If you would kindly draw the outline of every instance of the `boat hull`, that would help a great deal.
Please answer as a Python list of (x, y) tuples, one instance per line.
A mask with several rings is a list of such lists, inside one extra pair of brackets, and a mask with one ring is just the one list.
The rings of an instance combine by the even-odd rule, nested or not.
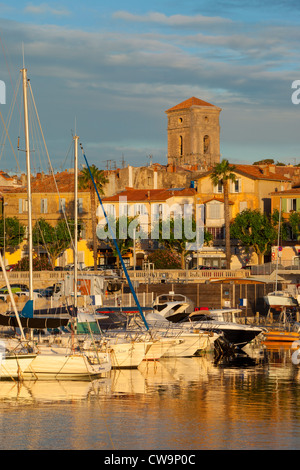
[(274, 293), (273, 295), (272, 293), (267, 295), (264, 298), (265, 302), (271, 307), (296, 307), (299, 305), (297, 299), (291, 296), (287, 295), (282, 295)]
[(291, 343), (295, 341), (299, 341), (300, 339), (300, 334), (296, 332), (282, 331), (278, 331), (274, 330), (272, 331), (268, 331), (264, 333), (264, 342), (267, 343), (271, 342), (280, 343), (284, 342), (285, 343)]
[(34, 354), (18, 354), (14, 355), (9, 355), (3, 358), (1, 362), (0, 371), (0, 380), (7, 379), (20, 379), (20, 380), (24, 378), (24, 373), (30, 365), (37, 355)]
[(111, 360), (112, 368), (116, 369), (119, 368), (137, 368), (143, 360), (145, 356), (145, 344), (142, 342), (134, 342), (110, 344), (108, 345), (111, 356)]
[(183, 334), (179, 336), (174, 344), (170, 346), (170, 348), (164, 353), (162, 357), (191, 357), (195, 355), (199, 350), (202, 351), (208, 348), (209, 344), (209, 336), (206, 334), (203, 335), (195, 333), (196, 334), (190, 333), (192, 334)]
[(206, 331), (214, 331), (220, 334), (222, 334), (227, 341), (237, 347), (241, 348), (255, 339), (258, 335), (262, 333), (262, 329), (258, 327), (235, 324), (228, 324), (220, 322), (212, 323), (214, 322), (201, 322), (198, 326), (199, 329)]
[(36, 356), (24, 372), (25, 378), (48, 379), (75, 380), (89, 380), (95, 377), (99, 377), (105, 374), (111, 370), (111, 365), (109, 355), (102, 355), (103, 362), (97, 363), (94, 357), (89, 357), (88, 354), (70, 354), (53, 350), (50, 347), (49, 350), (44, 350)]

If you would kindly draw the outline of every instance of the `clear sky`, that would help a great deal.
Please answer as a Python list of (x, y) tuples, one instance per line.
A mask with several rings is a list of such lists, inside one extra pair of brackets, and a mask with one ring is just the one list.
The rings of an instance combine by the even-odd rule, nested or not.
[[(25, 62), (52, 163), (57, 170), (69, 167), (70, 146), (75, 126), (90, 163), (106, 169), (108, 159), (120, 167), (122, 158), (128, 163), (136, 166), (147, 164), (151, 154), (153, 162), (167, 164), (167, 121), (165, 110), (193, 96), (221, 107), (221, 155), (233, 163), (250, 163), (265, 158), (292, 164), (300, 162), (300, 105), (294, 105), (291, 100), (293, 80), (300, 80), (300, 0), (269, 0), (265, 1), (225, 0), (193, 0), (109, 1), (97, 0), (48, 2), (11, 0), (0, 2), (0, 79), (6, 83), (6, 102), (0, 109), (4, 119), (8, 119), (23, 62), (21, 49), (24, 43)], [(11, 145), (14, 147), (21, 169), (25, 169), (25, 152), (17, 152), (17, 137), (21, 132), (20, 147), (24, 146), (22, 140), (21, 95), (20, 91), (9, 126), (11, 146), (7, 138), (3, 147), (3, 126), (0, 120), (1, 154), (0, 169), (16, 171), (18, 167)], [(33, 143), (33, 168), (38, 171), (46, 168), (40, 159), (37, 144)]]

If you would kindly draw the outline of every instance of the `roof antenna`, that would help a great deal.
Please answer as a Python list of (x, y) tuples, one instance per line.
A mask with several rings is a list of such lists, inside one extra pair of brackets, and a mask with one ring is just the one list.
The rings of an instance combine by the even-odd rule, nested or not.
[(24, 53), (24, 44), (22, 41), (22, 49), (23, 63), (23, 70), (25, 68), (25, 64)]

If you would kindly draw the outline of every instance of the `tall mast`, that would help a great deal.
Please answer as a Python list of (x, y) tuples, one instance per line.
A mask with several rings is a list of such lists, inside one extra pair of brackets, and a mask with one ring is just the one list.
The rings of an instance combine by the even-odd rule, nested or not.
[(77, 293), (78, 271), (78, 248), (77, 244), (78, 236), (78, 141), (79, 137), (75, 132), (74, 141), (74, 173), (75, 177), (74, 202), (74, 225), (75, 223), (74, 232), (74, 303), (75, 309), (77, 306)]
[(22, 71), (21, 69), (23, 80), (23, 91), (24, 113), (24, 118), (25, 138), (27, 177), (27, 189), (28, 211), (28, 230), (29, 270), (29, 299), (33, 301), (33, 271), (32, 252), (33, 248), (32, 239), (32, 207), (31, 184), (30, 154), (29, 128), (28, 121), (28, 112), (27, 89), (28, 85), (27, 74), (27, 69), (23, 67)]
[(279, 255), (279, 252), (280, 235), (281, 221), (281, 216), (282, 204), (282, 200), (280, 196), (279, 218), (278, 229), (277, 252), (276, 267), (275, 288), (275, 292), (277, 292), (278, 282), (278, 278), (277, 280), (278, 274)]

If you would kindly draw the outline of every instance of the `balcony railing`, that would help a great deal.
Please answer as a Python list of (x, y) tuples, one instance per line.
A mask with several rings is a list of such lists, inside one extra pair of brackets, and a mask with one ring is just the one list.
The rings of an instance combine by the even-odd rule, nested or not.
[(276, 271), (276, 270), (278, 266), (278, 273), (282, 273), (295, 272), (299, 274), (300, 274), (300, 260), (296, 258), (297, 259), (289, 260), (279, 260), (277, 266), (277, 262), (263, 263), (265, 264), (259, 265), (255, 265), (251, 266), (251, 275), (268, 275), (272, 274), (272, 272)]

